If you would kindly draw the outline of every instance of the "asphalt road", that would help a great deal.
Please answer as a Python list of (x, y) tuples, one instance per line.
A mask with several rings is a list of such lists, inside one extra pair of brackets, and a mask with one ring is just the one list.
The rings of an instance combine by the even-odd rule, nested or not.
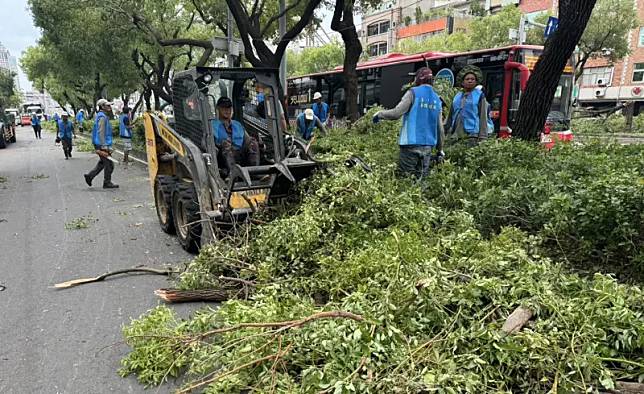
[[(112, 179), (122, 187), (115, 190), (102, 190), (102, 173), (94, 182), (94, 187), (88, 188), (82, 176), (98, 162), (95, 154), (74, 152), (72, 160), (65, 160), (61, 147), (54, 146), (54, 135), (43, 132), (43, 140), (35, 140), (31, 128), (19, 128), (17, 135), (18, 142), (0, 151), (0, 174), (6, 181), (0, 180), (0, 293), (0, 393), (139, 393), (145, 390), (133, 377), (122, 379), (117, 374), (120, 360), (129, 350), (122, 342), (121, 327), (160, 303), (153, 293), (154, 289), (170, 286), (165, 276), (139, 275), (116, 277), (102, 282), (61, 290), (50, 288), (53, 284), (73, 279), (96, 276), (107, 271), (143, 264), (159, 268), (169, 263), (177, 266), (191, 257), (180, 248), (176, 239), (163, 233), (159, 228), (145, 168), (140, 165), (124, 166), (117, 164)], [(65, 229), (65, 225), (78, 217), (96, 218), (84, 229)], [(191, 304), (175, 307), (184, 316), (200, 305)], [(164, 386), (157, 392), (169, 392), (172, 387)]]

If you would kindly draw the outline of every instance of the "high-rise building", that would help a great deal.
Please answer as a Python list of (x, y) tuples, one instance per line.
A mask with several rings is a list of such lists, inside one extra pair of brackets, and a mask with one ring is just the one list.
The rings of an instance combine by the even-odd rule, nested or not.
[(14, 73), (15, 75), (14, 77), (15, 89), (20, 91), (20, 87), (18, 74), (17, 59), (10, 54), (9, 50), (0, 43), (0, 68)]

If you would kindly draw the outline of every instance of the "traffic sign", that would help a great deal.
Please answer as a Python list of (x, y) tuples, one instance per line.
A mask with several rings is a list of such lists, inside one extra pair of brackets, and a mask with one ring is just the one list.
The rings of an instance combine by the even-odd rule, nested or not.
[(553, 33), (557, 30), (559, 22), (559, 19), (551, 16), (548, 20), (547, 24), (544, 31), (544, 38), (548, 39)]
[(436, 74), (435, 79), (436, 80), (442, 79), (447, 81), (450, 87), (454, 87), (455, 79), (454, 74), (451, 69), (447, 68), (443, 68)]

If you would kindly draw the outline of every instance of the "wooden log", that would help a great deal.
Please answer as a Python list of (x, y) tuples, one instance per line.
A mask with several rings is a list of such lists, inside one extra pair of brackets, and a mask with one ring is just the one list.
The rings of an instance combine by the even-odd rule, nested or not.
[(191, 290), (169, 289), (161, 289), (155, 290), (155, 294), (165, 301), (171, 303), (187, 302), (206, 301), (214, 301), (219, 302), (234, 298), (241, 292), (238, 290), (207, 289), (199, 290)]

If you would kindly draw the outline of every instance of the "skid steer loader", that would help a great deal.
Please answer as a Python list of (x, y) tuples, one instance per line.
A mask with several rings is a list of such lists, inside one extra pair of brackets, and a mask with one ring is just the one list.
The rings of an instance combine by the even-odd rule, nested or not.
[[(167, 123), (149, 112), (144, 115), (145, 132), (149, 174), (158, 217), (162, 230), (168, 233), (176, 233), (183, 248), (191, 252), (214, 240), (216, 227), (229, 227), (253, 214), (261, 206), (289, 195), (295, 183), (311, 174), (319, 165), (310, 156), (305, 142), (287, 133), (281, 120), (283, 110), (277, 98), (278, 71), (274, 69), (198, 67), (175, 74), (172, 81), (174, 122)], [(229, 97), (233, 103), (234, 119), (241, 123), (249, 135), (257, 139), (260, 149), (260, 164), (256, 166), (245, 166), (238, 164), (228, 168), (216, 145), (212, 127), (213, 120), (217, 119), (216, 103), (220, 97)]]

